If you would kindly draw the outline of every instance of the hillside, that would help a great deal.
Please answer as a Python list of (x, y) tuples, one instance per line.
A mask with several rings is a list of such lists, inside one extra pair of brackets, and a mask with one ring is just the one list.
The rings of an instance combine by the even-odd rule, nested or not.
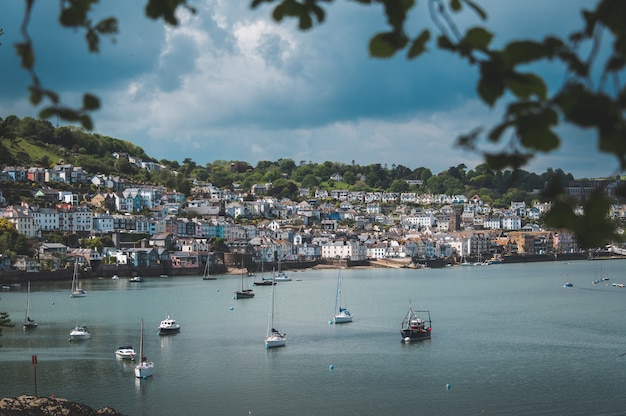
[[(254, 166), (242, 161), (215, 161), (202, 166), (188, 158), (181, 162), (155, 159), (147, 155), (142, 148), (128, 141), (89, 133), (74, 127), (55, 127), (48, 121), (10, 116), (0, 120), (0, 164), (28, 167), (36, 166), (48, 168), (60, 163), (71, 164), (82, 168), (90, 174), (116, 175), (136, 183), (161, 185), (189, 195), (192, 180), (231, 190), (238, 188), (245, 193), (256, 187), (256, 193), (299, 200), (308, 197), (300, 194), (300, 189), (333, 191), (338, 189), (365, 192), (382, 191), (399, 193), (408, 192), (455, 195), (479, 195), (484, 200), (493, 204), (506, 206), (513, 200), (530, 202), (537, 197), (536, 190), (541, 189), (549, 182), (564, 185), (575, 178), (559, 169), (538, 174), (524, 171), (496, 171), (483, 164), (470, 169), (464, 165), (454, 166), (435, 175), (428, 167), (411, 168), (394, 164), (390, 169), (380, 164), (361, 165), (326, 161), (322, 163), (302, 162), (296, 164), (292, 159), (279, 159), (275, 161), (260, 161)], [(151, 163), (151, 170), (132, 160)], [(122, 153), (131, 157), (113, 157)]]

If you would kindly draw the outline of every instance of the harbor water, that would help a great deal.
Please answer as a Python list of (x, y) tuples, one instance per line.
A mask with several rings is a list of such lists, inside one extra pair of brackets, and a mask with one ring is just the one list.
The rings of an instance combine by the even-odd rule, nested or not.
[[(0, 397), (27, 395), (54, 396), (100, 408), (108, 405), (128, 416), (160, 416), (206, 414), (223, 415), (548, 415), (622, 415), (626, 413), (626, 289), (616, 285), (626, 282), (626, 260), (556, 262), (422, 269), (342, 269), (342, 297), (355, 318), (352, 323), (330, 325), (335, 303), (337, 270), (308, 270), (289, 273), (293, 281), (276, 284), (274, 323), (289, 338), (285, 347), (266, 350), (264, 344), (272, 286), (254, 286), (255, 298), (235, 300), (232, 293), (241, 287), (240, 276), (217, 276), (217, 280), (205, 281), (200, 276), (146, 279), (142, 284), (107, 278), (82, 282), (88, 296), (78, 299), (69, 298), (70, 281), (31, 285), (30, 314), (40, 325), (32, 331), (21, 330), (27, 299), (25, 281), (20, 289), (0, 292), (0, 311), (9, 312), (16, 328), (5, 328), (0, 339)], [(413, 308), (431, 310), (433, 332), (430, 340), (405, 344), (400, 337), (400, 324), (411, 302)], [(116, 359), (114, 352), (118, 346), (131, 344), (139, 352), (140, 322), (145, 321), (145, 356), (156, 364), (153, 378), (136, 380), (130, 362)], [(159, 336), (156, 326), (169, 315), (183, 327), (177, 335)], [(69, 343), (69, 331), (77, 324), (87, 324), (92, 339)], [(31, 356), (37, 355), (38, 365), (31, 365)], [(564, 281), (571, 281), (574, 287), (564, 287)], [(610, 279), (591, 284), (605, 276)]]

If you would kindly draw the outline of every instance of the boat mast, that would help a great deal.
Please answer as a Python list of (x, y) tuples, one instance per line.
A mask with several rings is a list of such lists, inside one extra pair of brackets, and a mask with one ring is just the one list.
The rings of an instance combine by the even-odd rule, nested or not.
[(336, 315), (338, 313), (339, 301), (340, 294), (341, 288), (340, 270), (338, 270), (338, 277), (336, 293), (335, 312)]
[(29, 316), (30, 298), (30, 281), (28, 281), (27, 296), (27, 302), (25, 316), (25, 321), (23, 322), (28, 323), (29, 321)]
[(140, 364), (144, 362), (145, 361), (144, 352), (144, 326), (143, 317), (141, 321), (140, 340)]

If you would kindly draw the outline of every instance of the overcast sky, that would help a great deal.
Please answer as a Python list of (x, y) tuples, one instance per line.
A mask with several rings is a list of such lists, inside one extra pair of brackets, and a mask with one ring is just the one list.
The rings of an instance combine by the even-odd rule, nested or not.
[[(144, 1), (108, 0), (96, 6), (95, 19), (115, 15), (121, 24), (114, 43), (102, 38), (100, 54), (88, 54), (83, 33), (60, 28), (57, 18), (59, 2), (38, 0), (29, 26), (37, 57), (36, 69), (45, 86), (59, 92), (65, 102), (74, 106), (85, 91), (99, 95), (103, 108), (94, 114), (95, 132), (139, 144), (152, 158), (182, 161), (188, 157), (200, 165), (217, 160), (242, 160), (255, 165), (260, 160), (294, 159), (295, 163), (333, 161), (366, 165), (373, 163), (404, 165), (410, 168), (426, 167), (437, 173), (463, 163), (470, 169), (483, 162), (480, 155), (457, 150), (455, 139), (479, 126), (492, 126), (500, 119), (498, 108), (490, 110), (476, 98), (476, 70), (452, 55), (435, 51), (410, 62), (403, 55), (387, 60), (371, 59), (366, 48), (371, 35), (386, 28), (381, 6), (363, 6), (351, 1), (338, 0), (328, 7), (327, 21), (308, 32), (299, 32), (293, 19), (277, 24), (270, 19), (271, 8), (267, 5), (253, 11), (248, 0), (189, 0), (199, 11), (194, 16), (182, 12), (180, 27), (170, 28), (144, 17)], [(564, 35), (581, 27), (580, 10), (596, 3), (590, 0), (477, 0), (489, 13), (488, 23), (499, 44), (511, 38), (543, 39), (548, 34)], [(38, 111), (27, 102), (28, 75), (20, 69), (13, 45), (21, 40), (19, 31), (25, 1), (12, 0), (0, 4), (0, 25), (6, 34), (0, 38), (0, 117), (11, 115), (36, 117)], [(598, 153), (594, 131), (560, 130), (565, 143), (556, 153), (538, 156), (525, 170), (541, 173), (548, 168), (560, 168), (578, 178), (616, 174), (616, 159)], [(408, 26), (415, 34), (420, 26), (429, 23), (425, 1), (419, 1)], [(541, 73), (555, 85), (563, 79), (563, 68), (544, 66)], [(467, 12), (457, 18), (462, 28), (480, 23), (475, 16)]]

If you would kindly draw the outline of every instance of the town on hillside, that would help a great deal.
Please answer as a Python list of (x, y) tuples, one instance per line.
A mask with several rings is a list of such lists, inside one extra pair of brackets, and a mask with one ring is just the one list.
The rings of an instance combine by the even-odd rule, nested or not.
[[(230, 268), (245, 269), (251, 273), (279, 268), (291, 269), (327, 265), (374, 265), (384, 267), (434, 267), (449, 264), (481, 264), (569, 256), (585, 258), (591, 254), (580, 249), (572, 233), (565, 230), (550, 230), (542, 227), (542, 217), (551, 207), (551, 202), (539, 202), (511, 201), (507, 207), (498, 207), (476, 195), (299, 188), (297, 201), (272, 194), (273, 183), (253, 184), (248, 190), (240, 186), (220, 187), (195, 179), (188, 179), (191, 185), (189, 195), (159, 186), (133, 183), (118, 176), (92, 173), (68, 163), (47, 167), (4, 166), (0, 175), (0, 196), (2, 237), (0, 241), (0, 279), (8, 279), (34, 272), (50, 277), (71, 275), (74, 263), (89, 277), (114, 275), (176, 275), (226, 272)], [(601, 188), (610, 197), (620, 183), (619, 177), (600, 180), (571, 181), (565, 191), (582, 201), (587, 194)], [(4, 194), (19, 185), (30, 190), (30, 198), (8, 202)], [(117, 152), (113, 157), (122, 158), (140, 169), (155, 170), (156, 166)], [(610, 214), (617, 222), (626, 218), (626, 206), (615, 203)], [(622, 247), (599, 248), (598, 253), (622, 255)], [(336, 171), (328, 179), (337, 183), (343, 180)], [(420, 185), (413, 179), (406, 179), (408, 186)]]

